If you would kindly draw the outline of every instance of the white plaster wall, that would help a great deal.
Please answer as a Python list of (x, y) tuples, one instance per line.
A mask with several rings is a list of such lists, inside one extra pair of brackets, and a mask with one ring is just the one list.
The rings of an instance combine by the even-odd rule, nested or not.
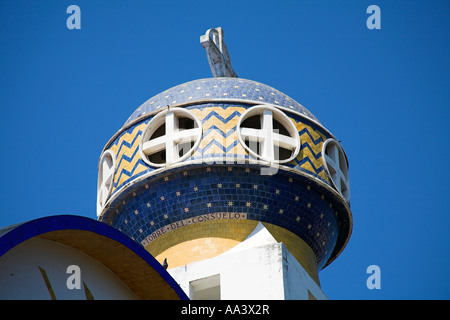
[(281, 268), (282, 253), (281, 248), (278, 244), (274, 244), (258, 248), (241, 251), (233, 254), (221, 256), (210, 259), (171, 269), (169, 271), (173, 278), (177, 281), (188, 296), (192, 297), (190, 282), (200, 279), (220, 274), (220, 292), (221, 300), (240, 299), (246, 299), (250, 300), (259, 299), (284, 299), (282, 266)]
[(328, 300), (328, 298), (319, 286), (309, 275), (306, 271), (298, 262), (295, 258), (287, 249), (284, 245), (282, 245), (283, 251), (283, 272), (284, 294), (284, 299), (289, 300), (306, 300), (309, 298), (308, 291), (318, 300)]
[(320, 288), (282, 243), (278, 243), (263, 226), (259, 225), (247, 239), (232, 249), (216, 257), (168, 270), (188, 296), (192, 298), (192, 288), (189, 284), (193, 281), (216, 275), (220, 275), (220, 292), (221, 300), (237, 299), (242, 300), (254, 300), (258, 299), (275, 300), (289, 299), (293, 300), (308, 299), (308, 290), (317, 299), (328, 299)]
[[(83, 280), (95, 299), (137, 299), (133, 293), (112, 271), (96, 260), (74, 248), (44, 239), (33, 238), (24, 242), (11, 250), (0, 258), (0, 300), (11, 299), (51, 299), (39, 267), (44, 268), (57, 299), (66, 300), (78, 299), (82, 300), (86, 299), (83, 284)], [(66, 273), (69, 265), (76, 265), (80, 267), (81, 275), (81, 289), (68, 289), (66, 282), (70, 274)]]
[(231, 260), (226, 256), (222, 256), (220, 263), (226, 267), (221, 275), (221, 284), (224, 300), (229, 299), (283, 299), (282, 272), (281, 264), (282, 256), (281, 248), (276, 244), (272, 244), (249, 250), (241, 251), (230, 256)]

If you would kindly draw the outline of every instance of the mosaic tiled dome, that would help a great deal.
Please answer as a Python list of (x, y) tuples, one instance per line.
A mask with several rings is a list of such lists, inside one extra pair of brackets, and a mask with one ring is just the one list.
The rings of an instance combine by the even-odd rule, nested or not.
[(314, 121), (318, 122), (314, 115), (300, 104), (288, 96), (274, 88), (264, 84), (255, 81), (238, 78), (222, 77), (224, 78), (210, 78), (194, 80), (171, 88), (154, 96), (141, 105), (129, 118), (124, 125), (126, 127), (131, 123), (168, 105), (173, 106), (196, 103), (203, 101), (244, 101), (256, 103), (268, 103), (295, 111), (305, 116)]
[[(344, 171), (347, 159), (340, 145), (329, 131), (304, 107), (283, 93), (269, 86), (253, 81), (237, 78), (212, 78), (192, 81), (174, 87), (152, 97), (139, 107), (105, 146), (99, 165), (99, 197), (98, 211), (99, 219), (126, 233), (158, 258), (168, 254), (177, 257), (173, 251), (188, 250), (181, 244), (190, 243), (189, 250), (193, 250), (199, 239), (207, 239), (203, 246), (212, 249), (202, 257), (213, 257), (246, 237), (257, 222), (265, 223), (283, 243), (292, 243), (289, 249), (294, 253), (303, 241), (314, 256), (316, 268), (321, 269), (335, 259), (347, 244), (352, 230), (352, 219), (349, 204), (348, 177)], [(279, 145), (292, 151), (292, 157), (284, 161), (268, 160), (251, 153), (270, 149), (262, 143), (256, 147), (246, 145), (262, 128), (267, 119), (284, 134)], [(179, 149), (168, 151), (175, 145), (166, 143), (186, 139), (188, 152), (180, 151), (178, 161), (168, 161), (170, 153), (177, 159)], [(262, 173), (265, 168), (276, 166), (276, 172)], [(327, 163), (336, 153), (336, 167)], [(169, 127), (177, 129), (175, 133), (166, 132)], [(336, 151), (326, 155), (328, 147)], [(218, 242), (224, 247), (218, 249)], [(152, 149), (153, 155), (146, 154)]]

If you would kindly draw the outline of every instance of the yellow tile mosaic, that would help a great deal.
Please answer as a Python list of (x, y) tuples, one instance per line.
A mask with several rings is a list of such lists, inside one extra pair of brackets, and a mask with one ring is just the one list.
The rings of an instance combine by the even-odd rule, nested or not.
[[(248, 153), (239, 142), (236, 130), (236, 126), (240, 116), (248, 107), (233, 105), (211, 106), (200, 105), (188, 108), (201, 120), (203, 135), (199, 147), (195, 150), (192, 159), (203, 159), (207, 162), (209, 157), (248, 157)], [(126, 131), (116, 139), (109, 149), (116, 155), (117, 165), (112, 193), (123, 184), (145, 172), (155, 170), (148, 166), (140, 159), (139, 146), (142, 133), (149, 120), (140, 123)], [(307, 124), (304, 119), (290, 117), (291, 121), (295, 124), (299, 132), (301, 141), (301, 149), (297, 157), (287, 165), (296, 168), (300, 168), (317, 176), (330, 183), (329, 179), (323, 169), (321, 153), (323, 143), (326, 139), (326, 135), (319, 130)]]
[(140, 156), (138, 151), (139, 147), (140, 139), (142, 132), (145, 128), (146, 124), (142, 123), (134, 127), (131, 133), (125, 132), (116, 143), (112, 145), (110, 149), (116, 156), (117, 165), (112, 192), (116, 189), (116, 187), (121, 185), (133, 175), (137, 175), (142, 172), (148, 169), (143, 163), (138, 163), (140, 160)]

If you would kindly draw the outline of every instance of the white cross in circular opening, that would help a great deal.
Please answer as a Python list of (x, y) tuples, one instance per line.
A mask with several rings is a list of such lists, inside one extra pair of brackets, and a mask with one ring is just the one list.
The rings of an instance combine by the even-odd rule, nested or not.
[(325, 160), (325, 164), (335, 188), (343, 195), (346, 201), (350, 201), (350, 189), (348, 173), (348, 165), (347, 160), (344, 153), (342, 149), (336, 140), (332, 139), (328, 139), (324, 144), (323, 149), (323, 155)]
[[(167, 165), (186, 159), (198, 145), (200, 143), (202, 132), (201, 123), (194, 114), (186, 110), (179, 108), (172, 108), (161, 112), (150, 121), (144, 132), (140, 145), (141, 156), (145, 162), (153, 166), (157, 166), (161, 167)], [(162, 151), (165, 157), (164, 161), (156, 163), (151, 161), (149, 157)], [(193, 124), (192, 128), (186, 128), (179, 122), (182, 118), (191, 120)], [(164, 125), (164, 134), (151, 138), (158, 129), (162, 131)]]
[(113, 185), (113, 180), (115, 169), (115, 156), (109, 149), (102, 154), (99, 164), (99, 168), (97, 194), (97, 216), (101, 216), (100, 215), (105, 205), (108, 198)]
[[(243, 113), (238, 123), (238, 136), (241, 143), (247, 151), (253, 155), (267, 161), (271, 162), (284, 163), (293, 160), (297, 155), (300, 149), (300, 140), (297, 129), (290, 119), (281, 111), (270, 105), (254, 106)], [(259, 124), (255, 124), (260, 128), (248, 127), (242, 125), (245, 120), (254, 116), (259, 116)], [(274, 119), (284, 127), (283, 132), (287, 131), (288, 135), (281, 133), (279, 129), (274, 128)], [(291, 151), (289, 155), (281, 155), (280, 148)], [(249, 141), (248, 145), (244, 142), (247, 140)], [(259, 143), (259, 149), (257, 145)]]

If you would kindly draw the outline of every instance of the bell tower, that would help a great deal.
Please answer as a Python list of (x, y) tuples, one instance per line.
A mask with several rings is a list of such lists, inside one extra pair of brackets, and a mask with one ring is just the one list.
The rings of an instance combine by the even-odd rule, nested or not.
[(136, 109), (103, 149), (99, 163), (97, 214), (99, 220), (114, 226), (142, 245), (162, 264), (167, 262), (167, 269), (191, 299), (328, 299), (320, 288), (319, 272), (339, 256), (349, 240), (352, 229), (348, 159), (338, 139), (308, 110), (299, 103), (275, 88), (255, 81), (239, 78), (233, 69), (222, 29), (216, 28), (208, 31), (199, 39), (206, 52), (213, 77), (195, 80), (175, 86), (153, 96)]

